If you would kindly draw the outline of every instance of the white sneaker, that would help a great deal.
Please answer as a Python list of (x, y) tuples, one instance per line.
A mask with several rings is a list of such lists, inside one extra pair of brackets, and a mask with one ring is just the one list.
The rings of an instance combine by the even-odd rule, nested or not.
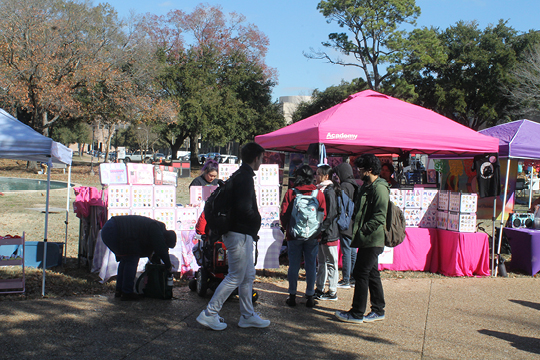
[(265, 320), (261, 319), (258, 313), (253, 313), (251, 317), (246, 318), (243, 316), (241, 316), (239, 321), (238, 326), (242, 328), (254, 327), (259, 328), (265, 328), (269, 326), (271, 322), (269, 320)]
[(227, 324), (225, 323), (223, 318), (216, 314), (217, 315), (208, 315), (206, 314), (206, 310), (203, 310), (196, 319), (198, 323), (202, 325), (210, 328), (214, 330), (224, 330), (227, 326)]

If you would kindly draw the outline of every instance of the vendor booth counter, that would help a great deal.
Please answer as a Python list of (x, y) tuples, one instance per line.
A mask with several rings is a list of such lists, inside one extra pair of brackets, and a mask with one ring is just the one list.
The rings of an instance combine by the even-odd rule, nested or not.
[(428, 271), (442, 274), (446, 276), (489, 276), (489, 246), (487, 233), (463, 233), (445, 230), (428, 228), (407, 228), (405, 240), (398, 246), (387, 250), (393, 254), (386, 254), (388, 260), (383, 259), (379, 265), (379, 270), (410, 271)]
[(528, 275), (534, 275), (540, 271), (540, 230), (535, 230), (523, 228), (504, 228), (504, 233), (507, 237), (510, 245), (512, 254), (511, 261), (508, 265), (509, 269), (523, 271)]

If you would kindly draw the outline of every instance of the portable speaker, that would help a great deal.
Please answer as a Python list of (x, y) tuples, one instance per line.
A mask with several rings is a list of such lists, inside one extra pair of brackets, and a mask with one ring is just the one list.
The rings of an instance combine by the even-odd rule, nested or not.
[(509, 219), (511, 228), (533, 228), (534, 224), (534, 214), (530, 213), (511, 213)]

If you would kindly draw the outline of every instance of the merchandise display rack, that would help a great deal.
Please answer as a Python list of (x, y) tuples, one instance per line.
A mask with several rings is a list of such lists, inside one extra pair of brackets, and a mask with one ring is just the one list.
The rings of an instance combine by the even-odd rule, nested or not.
[(22, 256), (17, 255), (16, 257), (12, 258), (4, 259), (6, 258), (0, 259), (0, 267), (7, 266), (22, 266), (22, 277), (13, 279), (0, 279), (0, 294), (23, 293), (25, 292), (25, 266), (24, 262), (25, 250), (25, 233), (23, 233), (22, 237), (17, 236), (13, 237), (9, 235), (4, 237), (0, 237), (0, 246), (7, 245), (11, 245), (22, 246)]

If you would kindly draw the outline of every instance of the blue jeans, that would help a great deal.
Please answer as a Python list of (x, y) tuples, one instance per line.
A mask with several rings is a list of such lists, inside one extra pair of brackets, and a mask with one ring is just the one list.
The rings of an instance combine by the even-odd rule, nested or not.
[(342, 235), (340, 242), (341, 249), (342, 255), (342, 268), (343, 280), (349, 282), (356, 262), (357, 254), (357, 249), (350, 247), (352, 240), (350, 237)]
[(223, 236), (223, 241), (227, 249), (228, 265), (228, 274), (215, 291), (207, 307), (208, 315), (215, 315), (219, 313), (224, 303), (235, 289), (238, 288), (240, 304), (240, 313), (246, 317), (252, 316), (254, 312), (252, 300), (253, 290), (253, 283), (256, 273), (254, 265), (253, 250), (253, 238), (249, 235), (230, 231)]
[(135, 278), (137, 270), (138, 264), (140, 257), (132, 255), (130, 256), (117, 256), (117, 259), (119, 262), (117, 273), (116, 288), (117, 291), (121, 291), (124, 293), (134, 293)]
[(288, 275), (289, 289), (289, 294), (295, 295), (297, 291), (297, 286), (298, 276), (302, 258), (302, 254), (304, 257), (304, 265), (306, 272), (306, 296), (313, 296), (315, 291), (316, 271), (316, 262), (318, 251), (318, 239), (305, 240), (290, 240), (287, 242), (289, 263)]

